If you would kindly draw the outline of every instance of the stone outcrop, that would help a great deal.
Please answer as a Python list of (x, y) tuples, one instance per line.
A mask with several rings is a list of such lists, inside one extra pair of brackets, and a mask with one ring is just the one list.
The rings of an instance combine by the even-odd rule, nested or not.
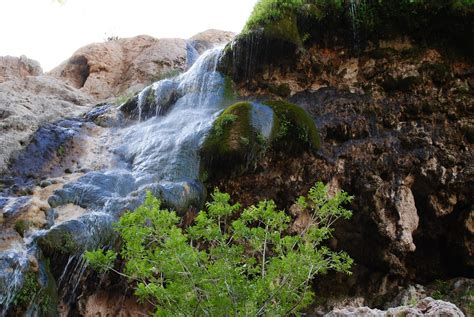
[(221, 70), (234, 78), (241, 95), (251, 100), (283, 97), (305, 109), (314, 120), (321, 136), (322, 149), (316, 154), (290, 155), (275, 151), (259, 159), (254, 171), (231, 177), (225, 176), (209, 184), (209, 188), (217, 186), (246, 204), (252, 204), (258, 200), (271, 198), (288, 210), (295, 199), (306, 192), (315, 181), (321, 180), (347, 192), (355, 197), (351, 207), (355, 213), (350, 222), (337, 224), (332, 247), (345, 250), (355, 259), (354, 273), (350, 278), (332, 276), (318, 284), (317, 293), (329, 297), (333, 294), (357, 294), (373, 298), (391, 293), (395, 287), (408, 281), (426, 283), (433, 280), (472, 275), (474, 246), (472, 195), (468, 192), (473, 185), (473, 119), (472, 115), (474, 76), (472, 64), (464, 58), (450, 59), (442, 50), (423, 48), (404, 40), (384, 41), (357, 55), (345, 46), (329, 47), (317, 44), (300, 49), (291, 48), (287, 41), (265, 38), (265, 34), (257, 30), (242, 36), (226, 48)]
[(18, 57), (6, 56), (0, 56), (0, 83), (11, 80), (22, 79), (28, 76), (37, 76), (43, 73), (42, 69), (40, 65), (37, 61), (30, 59), (25, 56)]
[(324, 316), (330, 317), (367, 316), (381, 317), (388, 316), (386, 317), (407, 316), (430, 316), (463, 317), (465, 316), (460, 309), (453, 304), (440, 300), (435, 300), (429, 297), (423, 299), (414, 305), (410, 306), (404, 306), (391, 308), (386, 311), (364, 307), (335, 309)]
[[(66, 117), (78, 116), (87, 111), (94, 102), (91, 97), (55, 78), (45, 75), (33, 76), (38, 73), (36, 68), (32, 68), (27, 73), (20, 71), (13, 77), (11, 73), (8, 81), (0, 83), (0, 149), (0, 172), (4, 171), (8, 162), (13, 155), (29, 143), (30, 137), (40, 125)], [(31, 63), (32, 66), (38, 63)]]
[(123, 96), (129, 96), (157, 80), (176, 75), (184, 70), (195, 60), (196, 56), (217, 43), (226, 43), (232, 38), (233, 34), (229, 32), (214, 30), (209, 30), (193, 36), (190, 40), (176, 39), (157, 39), (150, 36), (142, 35), (131, 38), (115, 39), (102, 43), (95, 43), (84, 47), (75, 52), (72, 57), (51, 71), (51, 75), (89, 94), (99, 100)]
[(212, 48), (216, 44), (223, 44), (228, 42), (232, 40), (236, 33), (230, 32), (217, 30), (213, 29), (210, 29), (203, 32), (201, 32), (193, 36), (189, 40), (190, 44), (194, 47), (199, 54), (202, 54), (206, 50)]

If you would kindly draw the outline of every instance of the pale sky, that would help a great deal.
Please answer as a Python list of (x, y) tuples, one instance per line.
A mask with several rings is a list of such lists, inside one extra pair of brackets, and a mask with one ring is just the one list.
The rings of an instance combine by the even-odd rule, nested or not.
[(62, 5), (52, 0), (0, 0), (0, 56), (8, 55), (15, 56), (25, 55), (40, 62), (44, 71), (48, 71), (68, 58), (80, 47), (95, 42), (103, 42), (108, 36), (129, 37), (144, 34), (159, 38), (168, 37), (188, 38), (195, 34), (210, 28), (232, 31), (238, 33), (243, 27), (257, 0), (67, 0)]

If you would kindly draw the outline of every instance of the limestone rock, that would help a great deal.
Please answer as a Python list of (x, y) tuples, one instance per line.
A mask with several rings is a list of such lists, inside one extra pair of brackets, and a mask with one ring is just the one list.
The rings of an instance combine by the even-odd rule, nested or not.
[(63, 82), (55, 78), (44, 75), (39, 76), (28, 76), (21, 79), (10, 80), (6, 82), (0, 83), (0, 147), (2, 150), (0, 153), (0, 173), (4, 170), (9, 160), (14, 153), (28, 144), (30, 136), (37, 130), (40, 125), (57, 120), (62, 117), (68, 117), (77, 116), (88, 110), (93, 103), (93, 99), (82, 92), (69, 86)]
[[(377, 191), (375, 200), (378, 207), (375, 212), (378, 219), (377, 225), (382, 234), (392, 240), (395, 248), (403, 252), (410, 252), (415, 251), (416, 247), (413, 242), (412, 234), (418, 228), (419, 219), (413, 195), (410, 189), (406, 185), (402, 185), (397, 188), (388, 188), (383, 186)], [(392, 208), (385, 208), (386, 205), (392, 205)]]
[(94, 43), (81, 48), (74, 53), (72, 57), (51, 71), (51, 75), (64, 81), (76, 88), (81, 90), (101, 100), (120, 95), (128, 90), (134, 92), (154, 81), (157, 77), (175, 69), (184, 70), (186, 63), (186, 42), (181, 39), (156, 39), (149, 36), (142, 35), (135, 37), (108, 41), (103, 43)]
[(28, 76), (37, 76), (43, 73), (42, 69), (40, 65), (37, 61), (30, 59), (23, 55), (24, 56), (19, 57), (5, 56), (0, 56), (0, 83), (11, 80), (24, 78)]
[(385, 316), (389, 317), (402, 316), (444, 316), (461, 317), (465, 316), (460, 309), (455, 306), (454, 304), (440, 300), (435, 300), (429, 297), (426, 297), (413, 306), (402, 306), (388, 309), (386, 312), (378, 309), (372, 309), (368, 307), (351, 307), (340, 309), (335, 309), (324, 316), (331, 317), (362, 316), (375, 316), (380, 317)]
[(62, 80), (76, 88), (81, 90), (100, 100), (132, 94), (142, 89), (154, 81), (177, 74), (185, 70), (189, 65), (189, 60), (194, 60), (195, 56), (189, 50), (200, 53), (218, 43), (224, 43), (231, 40), (233, 33), (215, 30), (209, 30), (193, 36), (190, 40), (168, 38), (158, 39), (146, 35), (142, 35), (131, 38), (112, 40), (102, 43), (94, 43), (81, 48), (74, 53), (72, 57), (51, 71), (51, 75)]
[(200, 55), (206, 50), (211, 48), (215, 45), (227, 43), (233, 39), (236, 33), (231, 32), (218, 30), (214, 29), (210, 29), (203, 32), (198, 33), (189, 39), (192, 46), (197, 50)]

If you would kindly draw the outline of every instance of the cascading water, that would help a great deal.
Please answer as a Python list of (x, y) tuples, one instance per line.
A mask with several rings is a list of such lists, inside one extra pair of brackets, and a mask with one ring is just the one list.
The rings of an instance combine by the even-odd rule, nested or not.
[[(185, 210), (190, 204), (198, 206), (204, 201), (204, 186), (198, 181), (199, 165), (199, 147), (217, 115), (223, 107), (224, 87), (224, 78), (216, 69), (222, 49), (213, 49), (206, 52), (197, 59), (188, 71), (172, 79), (164, 79), (141, 91), (136, 98), (136, 120), (107, 128), (96, 141), (106, 148), (104, 158), (107, 168), (86, 172), (55, 190), (48, 200), (53, 212), (72, 206), (85, 211), (78, 218), (68, 219), (61, 223), (54, 223), (50, 229), (27, 233), (30, 245), (12, 246), (7, 250), (0, 249), (0, 315), (5, 315), (29, 268), (29, 260), (33, 255), (37, 245), (41, 246), (54, 233), (66, 233), (82, 250), (110, 242), (113, 232), (111, 223), (116, 220), (121, 211), (135, 208), (143, 201), (146, 191), (150, 190), (167, 205), (178, 210)], [(84, 267), (79, 254), (72, 254), (58, 282), (65, 288), (76, 288)], [(9, 203), (13, 197), (2, 198)], [(74, 267), (73, 272), (69, 272), (69, 267)], [(103, 111), (95, 108), (94, 112)]]
[(357, 52), (359, 49), (359, 40), (358, 23), (359, 15), (358, 8), (360, 5), (360, 1), (362, 0), (350, 0), (349, 9), (350, 16), (351, 18), (352, 24), (353, 42), (354, 48)]
[[(123, 157), (125, 161), (130, 163), (132, 172), (139, 185), (163, 180), (172, 181), (197, 178), (199, 166), (198, 148), (203, 136), (211, 126), (216, 112), (220, 110), (222, 106), (221, 100), (224, 92), (224, 78), (216, 70), (220, 49), (214, 49), (204, 53), (187, 72), (174, 79), (161, 81), (153, 84), (149, 93), (153, 93), (156, 107), (155, 113), (160, 111), (163, 99), (168, 102), (170, 93), (179, 97), (165, 116), (155, 116), (143, 123), (131, 126), (121, 131), (122, 144), (118, 145), (116, 153)], [(144, 100), (143, 93), (140, 93), (137, 105), (139, 109), (144, 108)], [(138, 116), (142, 118), (142, 109)]]

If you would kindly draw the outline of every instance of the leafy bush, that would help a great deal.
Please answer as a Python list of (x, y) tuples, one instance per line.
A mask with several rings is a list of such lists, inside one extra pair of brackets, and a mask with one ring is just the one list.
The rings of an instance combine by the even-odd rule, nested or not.
[[(155, 316), (257, 316), (261, 315), (278, 316), (295, 313), (306, 307), (312, 302), (313, 294), (310, 283), (314, 276), (333, 270), (348, 273), (353, 260), (344, 252), (334, 252), (321, 244), (331, 236), (331, 227), (338, 218), (351, 218), (351, 213), (342, 206), (352, 198), (342, 191), (330, 199), (326, 186), (318, 182), (309, 192), (307, 197), (300, 197), (297, 202), (300, 212), (309, 214), (309, 221), (298, 233), (291, 229), (292, 219), (283, 211), (279, 211), (273, 201), (262, 201), (243, 210), (240, 204), (231, 204), (229, 195), (215, 190), (206, 209), (198, 214), (193, 225), (185, 229), (178, 227), (179, 219), (175, 212), (160, 209), (160, 201), (148, 193), (145, 203), (133, 212), (126, 212), (115, 226), (123, 241), (119, 255), (125, 263), (123, 274), (137, 283), (135, 293), (141, 301), (152, 303), (156, 309)], [(90, 264), (101, 271), (113, 269), (117, 254), (113, 251), (98, 250), (84, 254)]]
[(270, 23), (283, 17), (286, 11), (293, 11), (298, 9), (307, 1), (303, 0), (261, 0), (256, 3), (252, 12), (246, 23), (244, 30), (248, 30), (254, 27), (265, 24)]

